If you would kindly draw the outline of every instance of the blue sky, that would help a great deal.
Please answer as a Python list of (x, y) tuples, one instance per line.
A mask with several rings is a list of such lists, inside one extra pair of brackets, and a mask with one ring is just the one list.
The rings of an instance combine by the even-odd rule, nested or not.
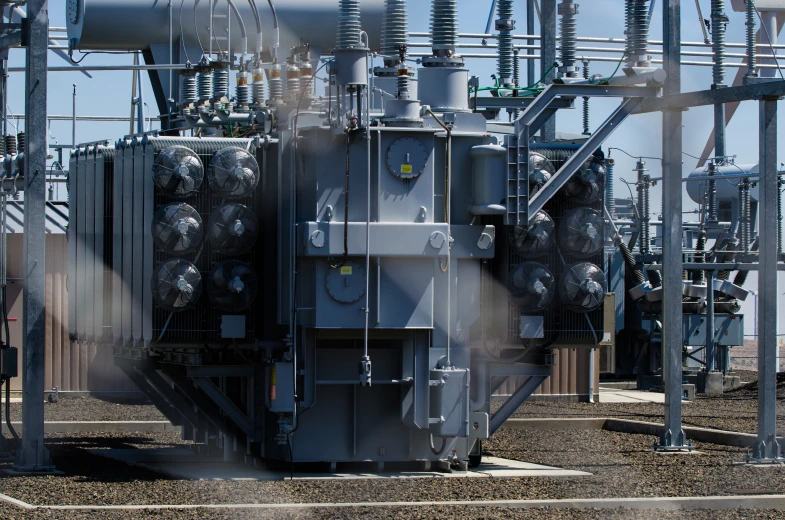
[[(92, 80), (79, 73), (50, 73), (48, 85), (50, 114), (71, 114), (72, 84), (77, 84), (77, 110), (80, 115), (127, 115), (130, 109), (131, 85), (131, 72), (94, 72)], [(658, 113), (631, 117), (604, 145), (618, 147), (634, 155), (659, 157), (661, 153), (661, 117)], [(578, 33), (582, 36), (623, 38), (624, 16), (622, 0), (579, 0)], [(728, 155), (737, 155), (736, 164), (756, 163), (758, 154), (758, 111), (756, 102), (744, 102), (727, 129)], [(689, 110), (684, 116), (684, 151), (693, 155), (700, 155), (713, 125), (712, 107), (704, 107)], [(483, 32), (492, 0), (458, 0), (460, 32)], [(95, 123), (79, 122), (77, 126), (77, 141), (82, 142), (109, 138), (115, 139), (129, 132), (127, 123)], [(685, 91), (707, 89), (711, 82), (711, 67), (683, 67), (681, 88)], [(682, 8), (682, 40), (687, 41), (703, 41), (694, 2), (684, 1)], [(430, 2), (423, 0), (409, 0), (410, 31), (428, 31)], [(9, 81), (9, 110), (14, 114), (23, 112), (23, 74), (11, 73)], [(561, 131), (581, 133), (581, 114), (579, 109), (571, 111), (565, 111), (557, 116), (557, 128)], [(730, 12), (730, 2), (726, 2), (730, 19), (727, 38), (729, 42), (744, 42), (744, 14)], [(467, 67), (487, 85), (495, 69), (495, 60), (474, 59), (467, 62)], [(612, 111), (618, 100), (593, 100), (592, 105), (592, 122), (596, 125)], [(630, 180), (634, 178), (634, 160), (618, 153), (612, 153), (617, 160), (616, 175)], [(71, 122), (52, 122), (50, 128), (53, 139), (61, 143), (69, 143), (71, 139)], [(50, 0), (51, 26), (65, 26), (65, 0)], [(132, 63), (132, 56), (93, 55), (85, 58), (84, 63), (101, 64)], [(662, 39), (661, 8), (664, 1), (658, 0), (650, 31), (650, 39)], [(514, 7), (518, 34), (525, 33), (525, 1), (517, 0)], [(596, 62), (591, 65), (592, 73), (611, 74), (616, 64)], [(24, 50), (11, 50), (10, 66), (24, 65)], [(151, 89), (147, 78), (143, 75), (146, 100), (155, 112)], [(657, 161), (647, 161), (653, 176), (660, 176), (660, 167)], [(658, 187), (653, 190), (653, 208), (658, 211), (661, 200)], [(615, 187), (617, 196), (624, 196), (628, 191), (618, 178)], [(695, 161), (685, 156), (684, 176), (694, 167)], [(64, 65), (60, 58), (50, 53), (50, 65)], [(700, 0), (705, 17), (709, 14), (709, 0)], [(785, 128), (785, 110), (780, 110), (779, 119), (780, 128)], [(696, 207), (685, 194), (685, 210)], [(737, 69), (729, 68), (726, 75), (731, 81)], [(751, 277), (749, 287), (754, 287), (755, 279)], [(746, 328), (751, 329), (752, 318)], [(695, 215), (685, 215), (691, 220)]]

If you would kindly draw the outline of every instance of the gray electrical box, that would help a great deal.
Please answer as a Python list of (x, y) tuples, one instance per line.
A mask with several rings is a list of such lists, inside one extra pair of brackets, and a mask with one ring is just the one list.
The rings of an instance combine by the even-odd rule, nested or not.
[(469, 435), (469, 369), (437, 369), (430, 371), (431, 388), (430, 401), (430, 413), (432, 420), (436, 420), (430, 425), (430, 430), (434, 435), (446, 437), (465, 437)]
[[(743, 315), (731, 314), (717, 314), (715, 317), (715, 338), (717, 345), (724, 346), (736, 346), (743, 345), (743, 339), (744, 324)], [(702, 346), (706, 344), (706, 315), (683, 315), (683, 330), (684, 344), (690, 346)]]
[(292, 363), (274, 363), (266, 368), (266, 405), (269, 411), (276, 413), (292, 413), (295, 405), (293, 377), (294, 377)]

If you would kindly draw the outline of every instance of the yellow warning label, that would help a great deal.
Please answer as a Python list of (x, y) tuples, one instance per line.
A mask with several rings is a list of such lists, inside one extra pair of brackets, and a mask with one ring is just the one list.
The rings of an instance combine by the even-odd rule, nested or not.
[(352, 275), (352, 267), (350, 266), (342, 266), (340, 271), (342, 276), (348, 276)]
[(413, 169), (412, 165), (408, 164), (405, 164), (401, 165), (401, 172), (404, 173), (408, 173), (406, 174), (412, 173)]

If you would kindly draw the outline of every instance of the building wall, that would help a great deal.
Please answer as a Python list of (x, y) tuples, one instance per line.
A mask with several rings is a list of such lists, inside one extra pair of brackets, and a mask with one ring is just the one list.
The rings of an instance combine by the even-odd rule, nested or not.
[[(69, 341), (68, 328), (67, 263), (67, 242), (65, 234), (46, 234), (46, 276), (45, 391), (55, 386), (62, 391), (118, 392), (137, 391), (136, 387), (114, 363), (111, 346)], [(22, 351), (23, 302), (22, 291), (23, 243), (21, 234), (8, 234), (8, 299), (9, 329), (12, 346), (20, 348), (18, 363), (21, 376)], [(11, 390), (21, 390), (22, 384), (20, 376), (12, 380)]]

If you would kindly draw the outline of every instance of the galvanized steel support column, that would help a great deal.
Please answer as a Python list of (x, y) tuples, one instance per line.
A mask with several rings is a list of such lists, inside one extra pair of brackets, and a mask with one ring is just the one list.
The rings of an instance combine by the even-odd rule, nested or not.
[[(663, 450), (677, 450), (686, 448), (686, 441), (682, 426), (682, 275), (683, 264), (682, 196), (682, 111), (677, 109), (663, 111), (663, 286), (662, 337), (663, 359), (663, 378), (665, 394), (665, 427), (657, 448)], [(663, 6), (663, 27), (670, 28), (665, 33), (663, 42), (664, 66), (667, 76), (663, 93), (664, 97), (680, 94), (680, 39), (681, 23), (680, 0), (668, 0)]]
[(17, 455), (13, 469), (24, 472), (45, 472), (53, 470), (48, 451), (44, 446), (44, 369), (45, 295), (45, 216), (47, 135), (47, 56), (49, 19), (48, 14), (48, 0), (28, 0), (27, 5), (27, 31), (25, 106), (25, 129), (27, 140), (24, 162), (25, 199), (24, 204), (24, 295), (23, 299), (24, 317), (23, 359), (22, 368), (23, 404), (22, 414), (23, 430), (22, 446)]
[(706, 362), (705, 371), (710, 372), (716, 370), (716, 361), (714, 319), (714, 282), (716, 272), (713, 270), (706, 271), (707, 276), (706, 317), (706, 329), (705, 358)]
[[(527, 12), (526, 16), (527, 24), (527, 35), (533, 35), (535, 30), (535, 23), (534, 16), (535, 18), (534, 0), (527, 0)], [(527, 86), (534, 85), (537, 79), (535, 76), (535, 61), (531, 58), (527, 60)], [(530, 38), (527, 42), (527, 49), (526, 54), (530, 56), (534, 56), (534, 51), (533, 47), (536, 42)]]
[(779, 187), (777, 171), (777, 99), (766, 98), (760, 101), (759, 124), (759, 169), (760, 173), (759, 186), (759, 229), (759, 256), (758, 293), (759, 297), (758, 316), (759, 329), (758, 336), (758, 436), (752, 452), (753, 462), (770, 462), (782, 460), (781, 449), (776, 438), (777, 332), (778, 301), (777, 272), (777, 220), (772, 216), (776, 213), (777, 193)]
[[(556, 70), (555, 68), (546, 73), (553, 65), (556, 59), (556, 0), (542, 0), (541, 5), (541, 74), (545, 76), (543, 80), (545, 84), (551, 84), (555, 78)], [(556, 122), (555, 117), (552, 117), (541, 127), (540, 134), (543, 141), (548, 142), (555, 140)]]

